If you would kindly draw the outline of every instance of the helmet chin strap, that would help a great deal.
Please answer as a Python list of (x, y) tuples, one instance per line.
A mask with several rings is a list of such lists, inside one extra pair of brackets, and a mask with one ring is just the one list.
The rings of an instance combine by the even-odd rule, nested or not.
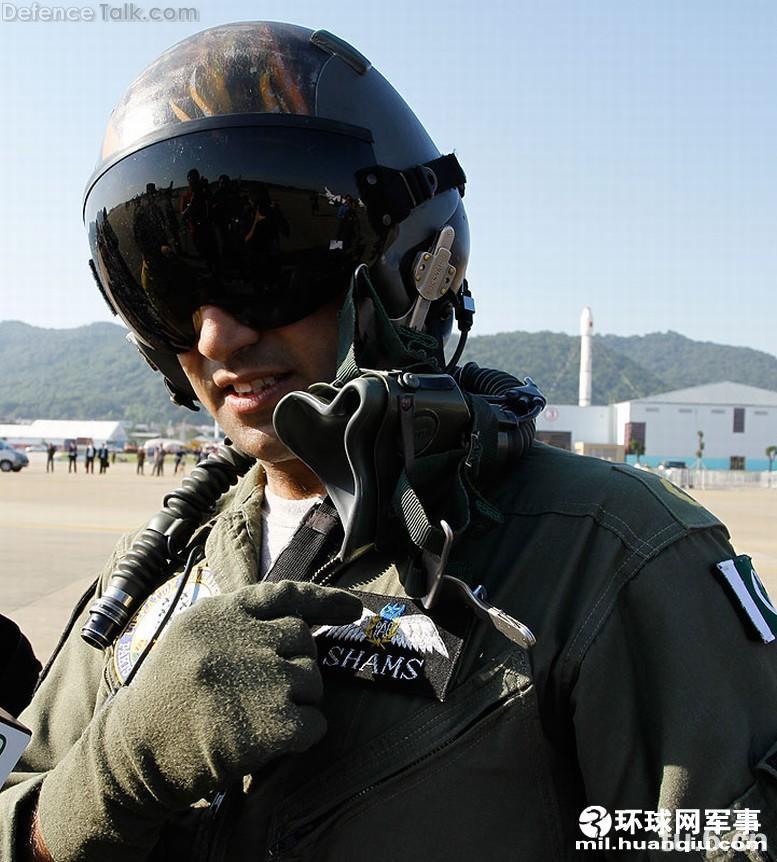
[[(398, 318), (391, 318), (395, 326), (403, 326), (416, 331), (425, 331), (432, 304), (443, 300), (447, 293), (454, 311), (459, 334), (458, 342), (451, 359), (444, 363), (446, 372), (452, 373), (463, 352), (475, 313), (475, 302), (469, 290), (466, 279), (457, 279), (457, 268), (450, 264), (451, 254), (456, 235), (453, 227), (447, 224), (438, 234), (431, 248), (417, 255), (412, 270), (414, 285), (419, 294), (405, 314)], [(446, 335), (442, 338), (444, 347), (448, 340)]]
[(381, 370), (403, 369), (425, 373), (440, 373), (444, 366), (441, 342), (434, 336), (420, 330), (411, 329), (402, 322), (393, 320), (389, 317), (377, 292), (371, 282), (367, 265), (361, 265), (354, 272), (339, 318), (337, 373), (332, 385), (340, 387), (360, 376), (364, 369)]

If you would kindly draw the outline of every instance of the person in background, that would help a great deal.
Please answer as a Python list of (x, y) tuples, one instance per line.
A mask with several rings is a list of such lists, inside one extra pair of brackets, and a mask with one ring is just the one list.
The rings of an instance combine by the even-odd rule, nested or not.
[(182, 473), (185, 473), (185, 451), (183, 448), (179, 448), (176, 452), (175, 456), (174, 467), (174, 475), (176, 475), (180, 469)]
[(136, 474), (140, 475), (144, 475), (144, 466), (146, 455), (145, 450), (142, 446), (137, 449), (137, 457)]
[(97, 456), (100, 464), (99, 473), (103, 474), (107, 472), (109, 464), (110, 453), (107, 444), (104, 442), (97, 452)]
[(165, 454), (164, 446), (160, 444), (155, 450), (152, 472), (152, 476), (162, 476), (164, 473), (164, 468)]
[(77, 465), (78, 449), (76, 441), (71, 441), (68, 445), (67, 451), (68, 453), (68, 473), (77, 473)]
[(54, 472), (54, 456), (57, 450), (57, 446), (50, 442), (47, 444), (46, 451), (47, 458), (46, 463), (46, 472)]
[(85, 448), (85, 469), (86, 473), (94, 473), (94, 464), (96, 452), (96, 448), (91, 440)]

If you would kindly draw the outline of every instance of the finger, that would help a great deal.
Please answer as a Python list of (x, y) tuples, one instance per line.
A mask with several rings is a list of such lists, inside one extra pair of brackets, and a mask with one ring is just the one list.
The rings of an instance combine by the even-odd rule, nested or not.
[(319, 703), (323, 695), (323, 680), (316, 661), (308, 657), (300, 657), (284, 661), (284, 665), (289, 681), (289, 696), (294, 703), (302, 705), (310, 705)]
[(297, 717), (297, 731), (288, 746), (288, 751), (303, 752), (318, 742), (325, 735), (327, 728), (327, 722), (320, 710), (313, 706), (304, 705), (296, 707)]
[(305, 582), (280, 581), (276, 583), (263, 583), (244, 588), (241, 592), (240, 601), (246, 612), (259, 619), (274, 619), (285, 616), (296, 616), (310, 624), (327, 623), (331, 624), (352, 622), (361, 616), (362, 604), (356, 595), (342, 590)]
[[(288, 616), (270, 622), (263, 620), (255, 620), (254, 624), (261, 633), (261, 637), (270, 637), (273, 641), (276, 654), (284, 658), (308, 657), (313, 659), (317, 654), (317, 648), (309, 625), (297, 616)], [(268, 627), (272, 627), (273, 631), (268, 631)]]

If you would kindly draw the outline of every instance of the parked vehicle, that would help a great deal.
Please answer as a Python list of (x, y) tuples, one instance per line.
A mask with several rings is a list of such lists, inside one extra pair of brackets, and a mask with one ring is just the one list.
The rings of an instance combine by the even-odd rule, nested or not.
[(0, 440), (0, 471), (5, 472), (11, 471), (18, 472), (24, 467), (29, 465), (29, 460), (26, 454), (9, 446), (5, 441)]

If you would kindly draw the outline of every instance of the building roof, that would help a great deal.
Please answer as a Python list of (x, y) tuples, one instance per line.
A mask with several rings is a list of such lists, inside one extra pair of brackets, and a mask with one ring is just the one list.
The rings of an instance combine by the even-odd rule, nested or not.
[(768, 406), (777, 407), (777, 392), (744, 384), (727, 381), (723, 381), (666, 392), (622, 403), (684, 403), (749, 406)]
[(126, 432), (121, 423), (117, 421), (67, 420), (36, 420), (30, 424), (8, 425), (0, 425), (0, 436), (24, 439), (53, 439), (84, 438), (102, 441), (126, 439)]

